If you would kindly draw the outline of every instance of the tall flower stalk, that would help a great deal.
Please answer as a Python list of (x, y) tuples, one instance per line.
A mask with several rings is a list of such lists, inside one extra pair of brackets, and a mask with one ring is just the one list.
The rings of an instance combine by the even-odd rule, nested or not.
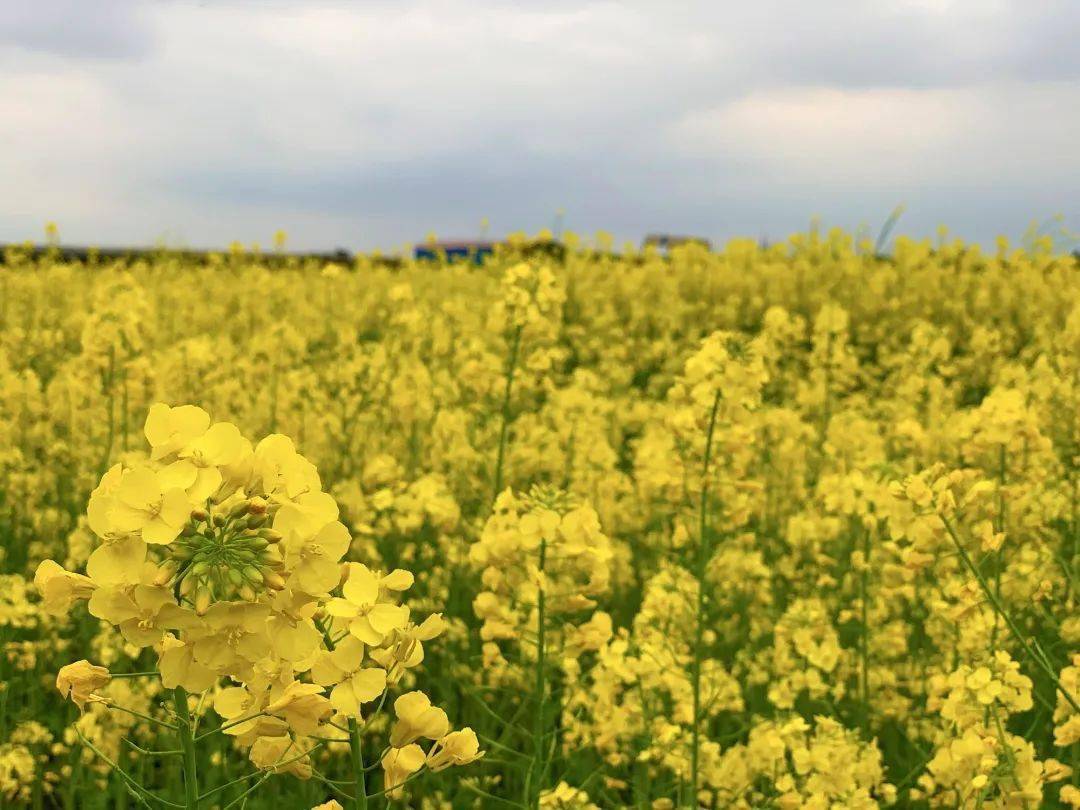
[(706, 619), (706, 574), (708, 563), (711, 558), (711, 546), (708, 521), (709, 515), (709, 476), (717, 414), (722, 398), (722, 392), (717, 390), (709, 416), (702, 467), (701, 491), (699, 513), (699, 534), (695, 572), (697, 587), (693, 657), (691, 671), (692, 709), (690, 780), (690, 806), (696, 806), (699, 781), (701, 702), (701, 673), (704, 650), (703, 638)]

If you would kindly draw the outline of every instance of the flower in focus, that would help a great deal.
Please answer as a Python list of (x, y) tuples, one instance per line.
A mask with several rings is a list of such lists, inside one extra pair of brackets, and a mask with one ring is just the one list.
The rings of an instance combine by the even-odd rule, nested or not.
[(83, 659), (74, 663), (66, 665), (59, 670), (56, 681), (56, 686), (58, 690), (65, 699), (70, 699), (81, 711), (85, 709), (87, 702), (102, 699), (94, 693), (109, 683), (111, 676), (107, 668), (90, 664), (87, 660)]

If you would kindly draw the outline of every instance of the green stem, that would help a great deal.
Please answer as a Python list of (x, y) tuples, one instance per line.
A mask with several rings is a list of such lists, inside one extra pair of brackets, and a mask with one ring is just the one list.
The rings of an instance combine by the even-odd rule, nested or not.
[(544, 574), (546, 559), (546, 540), (541, 538), (539, 550), (539, 574), (540, 580), (537, 597), (537, 656), (535, 678), (535, 686), (537, 705), (534, 721), (533, 738), (534, 756), (531, 768), (536, 774), (528, 801), (531, 807), (538, 808), (542, 789), (544, 767), (543, 739), (545, 735), (546, 681), (546, 599), (544, 587)]
[(510, 352), (506, 371), (504, 395), (501, 412), (501, 423), (494, 478), (494, 483), (492, 500), (498, 497), (502, 488), (503, 471), (510, 416), (510, 405), (513, 383), (516, 370), (522, 335), (522, 327), (518, 326), (515, 330), (511, 341)]
[(723, 392), (717, 391), (711, 410), (707, 431), (702, 473), (699, 525), (699, 538), (696, 571), (697, 591), (695, 632), (692, 668), (691, 672), (692, 692), (691, 761), (691, 779), (689, 801), (691, 807), (696, 806), (699, 778), (701, 693), (702, 650), (705, 618), (705, 577), (711, 550), (708, 535), (708, 477), (716, 419)]
[(1058, 691), (1074, 711), (1080, 714), (1080, 704), (1061, 683), (1051, 665), (1037, 655), (1010, 615), (1005, 610), (982, 574), (974, 564), (951, 523), (945, 516), (939, 515), (962, 560), (969, 571), (975, 578), (994, 611), (1001, 617), (1014, 639), (1021, 647), (1029, 659), (1043, 670)]
[(861, 608), (861, 622), (860, 653), (861, 663), (860, 694), (864, 718), (864, 728), (868, 733), (870, 722), (869, 687), (869, 638), (870, 630), (868, 617), (869, 611), (869, 579), (870, 533), (869, 528), (863, 527), (863, 549), (862, 569), (860, 574)]
[[(997, 498), (997, 508), (995, 518), (995, 532), (1000, 533), (1005, 532), (1004, 495), (1004, 489), (1006, 478), (1006, 447), (1002, 443), (999, 447), (999, 460)], [(1000, 602), (1004, 543), (995, 551), (995, 578), (994, 585), (995, 595)], [(991, 630), (991, 637), (990, 641), (991, 655), (995, 653), (997, 647), (998, 625), (996, 620)]]
[[(353, 803), (354, 810), (366, 810), (368, 805), (366, 791), (361, 729), (356, 718), (350, 717), (348, 721), (348, 729), (350, 752), (350, 760), (355, 782), (355, 796)], [(324, 624), (317, 620), (315, 625), (323, 635), (325, 645), (332, 652), (335, 648), (335, 644), (328, 630)], [(382, 699), (385, 699), (385, 691)]]
[(182, 687), (176, 687), (173, 691), (174, 706), (177, 716), (177, 725), (181, 751), (183, 752), (183, 777), (185, 793), (185, 810), (197, 810), (199, 803), (199, 797), (197, 777), (197, 764), (195, 742), (191, 717), (188, 705), (188, 696), (186, 690)]
[(356, 810), (367, 810), (367, 801), (365, 779), (365, 772), (362, 748), (362, 738), (359, 726), (355, 718), (349, 718), (349, 736), (351, 763), (354, 772), (355, 784), (355, 797), (353, 805)]

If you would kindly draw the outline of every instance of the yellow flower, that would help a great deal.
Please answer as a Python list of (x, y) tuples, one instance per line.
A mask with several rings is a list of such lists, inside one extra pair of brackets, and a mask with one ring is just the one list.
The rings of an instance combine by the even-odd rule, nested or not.
[(291, 502), (303, 494), (320, 492), (321, 484), (316, 467), (296, 452), (292, 439), (280, 434), (271, 434), (256, 445), (251, 462), (250, 480), (247, 485), (247, 494), (260, 494), (277, 503)]
[(171, 689), (180, 686), (193, 693), (201, 692), (213, 685), (219, 679), (215, 671), (194, 660), (194, 645), (183, 642), (171, 634), (166, 634), (162, 639), (158, 665), (163, 687)]
[(150, 407), (144, 427), (144, 434), (151, 447), (151, 459), (156, 461), (174, 454), (207, 431), (210, 424), (210, 417), (203, 409), (192, 405), (173, 407), (158, 402)]
[(90, 599), (88, 609), (91, 614), (118, 626), (126, 639), (132, 644), (142, 648), (160, 642), (167, 628), (183, 618), (184, 614), (176, 604), (171, 591), (167, 588), (144, 585), (137, 585), (130, 589), (114, 586), (99, 588)]
[(43, 599), (43, 607), (49, 615), (60, 616), (65, 615), (75, 602), (91, 598), (95, 588), (94, 582), (88, 577), (67, 571), (55, 561), (48, 559), (40, 563), (34, 576), (34, 585)]
[(182, 448), (178, 454), (180, 460), (178, 466), (186, 467), (190, 470), (187, 474), (194, 474), (194, 481), (187, 489), (190, 498), (196, 502), (203, 502), (218, 490), (224, 478), (221, 469), (230, 467), (238, 462), (246, 449), (245, 440), (236, 426), (226, 421), (214, 424), (204, 433)]
[(257, 696), (243, 686), (231, 686), (220, 690), (215, 696), (213, 703), (214, 711), (226, 721), (228, 726), (223, 733), (231, 736), (242, 737), (255, 729), (261, 719), (258, 715), (265, 711), (268, 693), (264, 691)]
[(190, 517), (192, 507), (185, 490), (177, 486), (169, 486), (168, 478), (148, 467), (138, 467), (125, 472), (116, 489), (114, 505), (109, 516), (112, 528), (120, 532), (140, 532), (143, 540), (149, 544), (169, 544), (176, 538)]
[(231, 603), (218, 603), (211, 607), (199, 623), (193, 622), (188, 630), (187, 638), (194, 642), (194, 657), (197, 662), (217, 672), (243, 678), (253, 664), (269, 655), (272, 649), (271, 640), (267, 631), (269, 608), (261, 604)]
[(419, 690), (400, 695), (395, 701), (394, 709), (397, 720), (391, 732), (390, 742), (393, 747), (400, 748), (409, 744), (420, 738), (435, 740), (446, 736), (449, 731), (449, 724), (447, 716), (443, 710), (433, 706), (427, 696)]
[(58, 673), (56, 683), (57, 689), (65, 699), (70, 698), (82, 711), (85, 707), (86, 702), (102, 699), (93, 693), (109, 683), (111, 676), (107, 668), (90, 664), (86, 659), (62, 667)]
[(384, 788), (389, 798), (394, 799), (399, 798), (403, 792), (401, 788), (409, 777), (421, 769), (425, 762), (425, 755), (421, 747), (415, 744), (411, 744), (402, 748), (392, 747), (383, 756), (381, 762), (384, 772)]
[(395, 630), (404, 628), (408, 622), (409, 608), (380, 600), (380, 579), (366, 566), (361, 563), (349, 563), (347, 578), (342, 588), (343, 598), (333, 598), (327, 604), (327, 611), (331, 616), (348, 620), (347, 624), (351, 634), (365, 643), (374, 646), (382, 644), (387, 635)]
[(135, 584), (140, 581), (144, 563), (147, 558), (147, 544), (137, 535), (128, 535), (105, 541), (91, 553), (86, 565), (87, 574), (98, 586)]
[(428, 753), (427, 764), (431, 771), (437, 772), (447, 767), (466, 765), (483, 757), (484, 753), (479, 750), (479, 743), (475, 733), (470, 727), (461, 730), (452, 732), (438, 740)]
[(289, 554), (287, 562), (292, 568), (292, 582), (295, 587), (312, 595), (329, 593), (340, 581), (341, 571), (339, 562), (348, 550), (351, 543), (351, 537), (348, 530), (342, 523), (335, 521), (326, 525), (313, 537), (298, 543), (287, 540), (282, 542)]
[(424, 660), (424, 651), (423, 642), (431, 640), (442, 634), (446, 628), (446, 623), (441, 614), (432, 614), (419, 625), (410, 622), (402, 629), (393, 630), (384, 647), (371, 650), (371, 657), (387, 670), (389, 680), (396, 683), (402, 676), (406, 670), (419, 666)]
[(323, 686), (293, 680), (266, 707), (267, 712), (282, 717), (297, 734), (311, 735), (317, 732), (321, 723), (330, 717), (333, 711), (329, 701), (323, 694)]
[(104, 474), (90, 496), (87, 508), (87, 518), (90, 529), (99, 537), (105, 541), (124, 534), (116, 529), (111, 518), (111, 513), (116, 503), (115, 494), (120, 482), (124, 475), (123, 465), (115, 464)]
[(361, 716), (361, 704), (375, 700), (386, 688), (387, 674), (384, 669), (376, 667), (361, 668), (365, 652), (365, 645), (354, 637), (350, 636), (343, 639), (333, 651), (323, 651), (312, 667), (312, 680), (324, 686), (334, 686), (329, 699), (336, 711), (347, 716), (357, 718)]
[(268, 770), (278, 773), (289, 773), (301, 779), (309, 779), (313, 773), (309, 758), (304, 750), (288, 736), (261, 736), (254, 741), (249, 752), (249, 758), (253, 765), (262, 770)]
[(1065, 803), (1074, 810), (1080, 810), (1080, 789), (1072, 785), (1066, 785), (1061, 788), (1059, 795), (1060, 800)]

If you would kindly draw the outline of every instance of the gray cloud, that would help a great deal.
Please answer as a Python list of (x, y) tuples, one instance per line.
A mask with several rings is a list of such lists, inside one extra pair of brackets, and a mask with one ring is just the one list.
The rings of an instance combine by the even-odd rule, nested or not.
[(145, 23), (142, 11), (134, 0), (11, 0), (0, 6), (0, 46), (25, 51), (77, 58), (130, 58), (144, 55), (152, 49), (149, 27)]
[[(0, 203), (0, 239), (26, 238), (55, 218), (67, 239), (103, 242), (146, 242), (162, 234), (194, 244), (260, 240), (286, 226), (298, 247), (395, 245), (434, 230), (446, 236), (474, 232), (481, 217), (490, 216), (494, 231), (548, 226), (555, 208), (566, 208), (568, 225), (587, 231), (602, 227), (628, 238), (656, 228), (698, 231), (716, 237), (740, 234), (777, 236), (803, 226), (814, 213), (845, 226), (879, 222), (901, 199), (910, 203), (904, 226), (928, 234), (944, 219), (966, 236), (989, 241), (999, 230), (1018, 234), (1032, 217), (1079, 213), (1080, 51), (1073, 45), (1080, 9), (1068, 0), (885, 0), (875, 3), (835, 0), (802, 6), (776, 0), (748, 3), (573, 2), (302, 2), (286, 0), (126, 3), (110, 0), (99, 14), (58, 35), (55, 14), (29, 12), (0, 24), (0, 113), (8, 124), (0, 133), (0, 174), (22, 193)], [(127, 53), (139, 61), (101, 59)]]

